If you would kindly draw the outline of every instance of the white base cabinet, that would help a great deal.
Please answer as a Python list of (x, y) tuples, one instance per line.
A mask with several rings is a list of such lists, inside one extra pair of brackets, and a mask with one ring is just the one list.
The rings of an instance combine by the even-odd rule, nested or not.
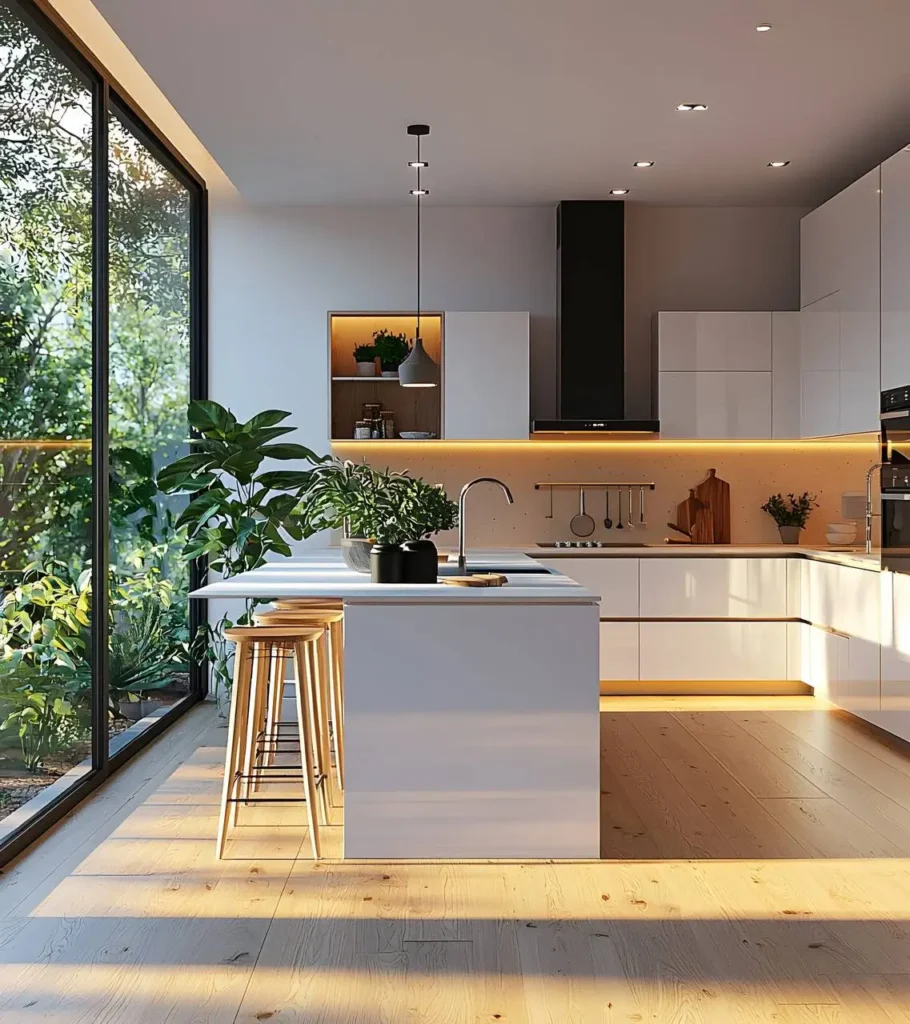
[(609, 621), (601, 621), (600, 626), (600, 680), (605, 681), (635, 681), (640, 679), (639, 653), (640, 649), (640, 624), (636, 621), (625, 622)]
[(772, 618), (785, 619), (788, 615), (786, 559), (781, 558), (758, 558), (684, 557), (658, 558), (640, 559), (640, 614), (642, 618)]
[(747, 681), (779, 681), (787, 679), (787, 622), (651, 622), (643, 621), (640, 625), (640, 680)]

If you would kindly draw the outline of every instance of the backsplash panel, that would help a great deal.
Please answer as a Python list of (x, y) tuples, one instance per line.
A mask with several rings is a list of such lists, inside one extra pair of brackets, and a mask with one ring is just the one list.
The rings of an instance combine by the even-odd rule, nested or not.
[[(549, 491), (533, 487), (539, 481), (654, 481), (656, 490), (646, 493), (647, 528), (605, 530), (604, 490), (593, 488), (586, 493), (587, 510), (598, 526), (589, 540), (659, 543), (672, 533), (665, 524), (675, 520), (676, 507), (713, 467), (731, 486), (731, 543), (744, 545), (779, 542), (777, 527), (760, 507), (770, 494), (808, 491), (815, 494), (821, 507), (814, 510), (801, 540), (808, 545), (824, 546), (825, 523), (841, 521), (841, 493), (864, 491), (866, 472), (879, 454), (875, 439), (820, 442), (665, 443), (657, 442), (602, 444), (491, 443), (437, 444), (366, 443), (333, 445), (335, 455), (360, 462), (364, 458), (376, 467), (403, 470), (444, 486), (453, 499), (465, 482), (477, 476), (496, 476), (514, 492), (515, 504), (509, 507), (498, 488), (479, 485), (468, 498), (468, 542), (470, 546), (529, 546), (541, 542), (573, 539), (568, 523), (578, 510), (578, 490), (562, 490), (553, 492), (553, 519), (549, 519)], [(455, 544), (455, 532), (439, 537), (441, 545)], [(615, 491), (611, 495), (611, 518), (617, 519)], [(862, 523), (858, 524), (857, 542), (862, 543)], [(633, 491), (636, 520), (639, 494)]]

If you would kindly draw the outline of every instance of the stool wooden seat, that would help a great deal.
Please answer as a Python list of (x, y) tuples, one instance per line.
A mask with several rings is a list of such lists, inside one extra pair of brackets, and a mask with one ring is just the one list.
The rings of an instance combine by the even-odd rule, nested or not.
[[(324, 601), (309, 603), (282, 601), (275, 603), (275, 608), (258, 610), (254, 616), (254, 622), (264, 626), (298, 625), (303, 626), (321, 626), (326, 630), (327, 652), (320, 646), (319, 674), (320, 720), (324, 742), (323, 751), (334, 770), (333, 783), (341, 793), (344, 789), (344, 712), (343, 689), (343, 612), (340, 601), (333, 605)], [(282, 682), (278, 679), (271, 688), (268, 724), (270, 734), (277, 732), (280, 723)], [(333, 735), (335, 758), (331, 760), (331, 739)]]
[[(303, 624), (285, 624), (270, 626), (235, 627), (224, 631), (225, 638), (235, 644), (234, 682), (231, 702), (220, 816), (215, 855), (220, 859), (223, 855), (230, 819), (236, 825), (239, 803), (289, 801), (284, 798), (266, 798), (251, 796), (250, 785), (257, 762), (257, 746), (265, 728), (269, 667), (275, 654), (290, 654), (295, 664), (295, 695), (300, 756), (300, 774), (314, 860), (320, 857), (319, 833), (316, 812), (317, 794), (321, 794), (323, 821), (327, 820), (324, 785), (328, 767), (320, 755), (317, 742), (316, 699), (318, 687), (318, 648), (325, 635), (325, 627), (315, 627)], [(291, 773), (297, 766), (289, 766), (288, 778), (297, 776)]]

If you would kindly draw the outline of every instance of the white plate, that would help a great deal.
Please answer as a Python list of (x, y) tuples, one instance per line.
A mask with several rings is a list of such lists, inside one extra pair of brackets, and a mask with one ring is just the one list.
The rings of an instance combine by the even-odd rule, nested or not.
[(399, 435), (401, 439), (413, 440), (426, 439), (433, 439), (436, 435), (430, 432), (410, 431), (401, 431)]

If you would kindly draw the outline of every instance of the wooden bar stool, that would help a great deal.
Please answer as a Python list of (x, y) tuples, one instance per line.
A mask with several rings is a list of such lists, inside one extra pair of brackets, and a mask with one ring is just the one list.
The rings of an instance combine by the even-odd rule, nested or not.
[[(320, 857), (319, 833), (316, 812), (317, 793), (322, 795), (322, 817), (326, 820), (324, 781), (327, 768), (319, 757), (316, 740), (315, 694), (318, 688), (318, 648), (325, 634), (324, 627), (285, 624), (280, 626), (237, 627), (225, 630), (224, 637), (235, 644), (234, 682), (231, 702), (220, 817), (216, 846), (216, 857), (222, 858), (230, 818), (236, 825), (238, 804), (252, 802), (285, 802), (301, 799), (305, 801), (314, 860)], [(265, 727), (269, 670), (277, 654), (292, 656), (295, 667), (295, 695), (300, 756), (300, 766), (291, 765), (274, 781), (296, 778), (299, 770), (303, 786), (302, 798), (256, 797), (249, 794), (256, 758), (257, 746)]]
[[(262, 625), (283, 625), (322, 626), (326, 632), (326, 650), (321, 652), (320, 669), (322, 722), (329, 762), (334, 770), (333, 782), (341, 793), (344, 789), (344, 711), (343, 688), (343, 610), (340, 602), (292, 601), (276, 601), (273, 609), (258, 611), (253, 620)], [(268, 726), (270, 736), (280, 733), (281, 694), (283, 689), (280, 675), (275, 685), (271, 687)], [(334, 760), (331, 759), (332, 738), (334, 738)]]

